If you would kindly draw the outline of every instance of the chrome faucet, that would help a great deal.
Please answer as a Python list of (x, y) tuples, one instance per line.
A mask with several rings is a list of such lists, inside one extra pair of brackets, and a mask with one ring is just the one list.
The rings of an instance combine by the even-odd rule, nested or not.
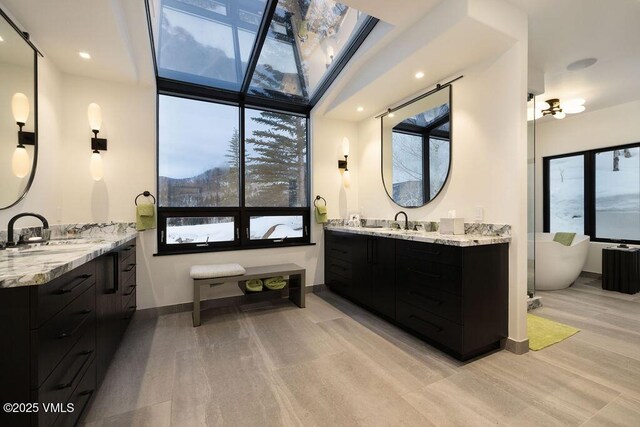
[(397, 222), (398, 216), (401, 214), (403, 214), (405, 218), (405, 225), (404, 229), (407, 230), (409, 230), (408, 221), (408, 217), (405, 211), (400, 211), (395, 215), (394, 220), (395, 221)]
[(8, 224), (7, 231), (7, 246), (15, 246), (18, 244), (22, 243), (22, 239), (17, 243), (14, 242), (14, 225), (17, 219), (24, 217), (29, 216), (37, 218), (41, 220), (43, 225), (43, 230), (49, 229), (49, 225), (47, 220), (43, 216), (39, 214), (26, 212), (27, 213), (22, 213), (18, 214), (11, 218)]

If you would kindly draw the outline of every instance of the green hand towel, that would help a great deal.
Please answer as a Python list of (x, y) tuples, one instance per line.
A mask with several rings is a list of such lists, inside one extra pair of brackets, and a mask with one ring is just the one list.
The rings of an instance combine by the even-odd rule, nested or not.
[(328, 221), (327, 214), (327, 207), (325, 206), (316, 206), (315, 211), (315, 218), (317, 223), (320, 224), (325, 223)]
[(572, 242), (573, 241), (576, 234), (577, 233), (560, 232), (556, 232), (553, 241), (560, 243), (566, 246), (571, 246)]
[(261, 292), (263, 288), (263, 281), (259, 279), (251, 279), (253, 280), (249, 280), (246, 282), (246, 286), (247, 292)]
[(286, 282), (284, 281), (280, 281), (282, 282), (273, 282), (269, 284), (265, 284), (266, 287), (271, 290), (280, 290), (282, 289), (286, 286)]
[(278, 276), (270, 278), (264, 280), (265, 285), (272, 283), (282, 282), (285, 279), (281, 276)]
[(141, 231), (156, 228), (155, 207), (153, 204), (148, 203), (142, 204), (141, 202), (136, 208), (136, 230)]

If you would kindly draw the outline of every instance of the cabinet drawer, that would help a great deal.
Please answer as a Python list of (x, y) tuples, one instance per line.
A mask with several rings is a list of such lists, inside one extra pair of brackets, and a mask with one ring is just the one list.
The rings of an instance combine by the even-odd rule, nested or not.
[(135, 274), (131, 276), (130, 276), (128, 281), (121, 287), (122, 291), (122, 297), (123, 308), (126, 303), (127, 303), (131, 296), (135, 293), (137, 286), (136, 278)]
[(328, 257), (325, 259), (326, 265), (326, 270), (327, 274), (335, 275), (340, 276), (347, 280), (351, 280), (353, 276), (352, 271), (352, 265), (350, 262), (332, 257)]
[(32, 322), (32, 329), (39, 327), (44, 322), (52, 317), (73, 300), (83, 293), (87, 289), (95, 284), (95, 263), (91, 261), (52, 281), (46, 285), (34, 286), (32, 290), (32, 300), (31, 304)]
[(462, 248), (459, 247), (428, 243), (409, 241), (399, 241), (397, 244), (397, 259), (400, 260), (404, 259), (418, 263), (426, 261), (448, 264), (458, 266), (462, 266)]
[(34, 371), (32, 375), (32, 387), (40, 386), (75, 343), (89, 331), (95, 329), (95, 288), (91, 287), (75, 300), (47, 322), (39, 329), (31, 331), (32, 350), (38, 352), (38, 358), (32, 365)]
[[(39, 390), (39, 401), (42, 409), (43, 405), (58, 404), (67, 402), (83, 377), (87, 375), (93, 375), (95, 378), (95, 372), (92, 373), (87, 371), (95, 358), (95, 332), (94, 328), (90, 328), (74, 346), (58, 365)], [(47, 412), (41, 411), (39, 417), (39, 425), (48, 426), (52, 425), (59, 412)]]
[(461, 269), (451, 265), (429, 262), (423, 262), (419, 264), (411, 261), (404, 260), (398, 262), (397, 279), (397, 288), (399, 292), (406, 288), (429, 288), (441, 290), (457, 295), (461, 295), (462, 281)]
[(73, 412), (61, 413), (56, 420), (54, 426), (67, 427), (77, 425), (86, 411), (88, 404), (95, 393), (97, 388), (96, 379), (96, 366), (95, 362), (91, 362), (78, 385), (73, 392), (67, 403), (73, 405)]
[(134, 315), (137, 308), (136, 303), (136, 291), (134, 290), (132, 294), (126, 299), (125, 303), (123, 299), (122, 312), (122, 318), (125, 320), (130, 320)]
[(463, 328), (459, 325), (409, 304), (399, 300), (396, 303), (396, 320), (401, 324), (411, 329), (417, 333), (438, 343), (458, 353), (462, 353)]
[(136, 264), (129, 264), (124, 267), (125, 268), (121, 267), (120, 274), (120, 280), (122, 284), (126, 284), (130, 282), (133, 277), (133, 281), (135, 281), (136, 271)]
[(345, 233), (338, 233), (329, 231), (325, 233), (325, 241), (326, 253), (328, 256), (332, 256), (343, 259), (347, 259), (351, 258), (353, 245), (355, 240), (358, 236)]
[(123, 266), (127, 263), (136, 263), (136, 248), (135, 239), (118, 251), (119, 255), (119, 261)]
[(407, 303), (444, 318), (458, 324), (462, 324), (463, 322), (461, 297), (445, 292), (440, 289), (423, 286), (417, 283), (405, 283), (405, 285), (397, 289), (397, 298)]

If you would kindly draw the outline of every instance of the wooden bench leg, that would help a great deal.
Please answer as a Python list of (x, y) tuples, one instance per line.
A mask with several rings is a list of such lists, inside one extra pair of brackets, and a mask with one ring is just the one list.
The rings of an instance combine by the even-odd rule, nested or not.
[(193, 326), (196, 327), (201, 325), (200, 314), (200, 284), (194, 280), (194, 287), (193, 291), (194, 295), (193, 302), (193, 312), (192, 314)]
[(305, 297), (306, 285), (305, 272), (294, 275), (290, 275), (289, 280), (289, 299), (294, 303), (301, 308), (305, 308)]

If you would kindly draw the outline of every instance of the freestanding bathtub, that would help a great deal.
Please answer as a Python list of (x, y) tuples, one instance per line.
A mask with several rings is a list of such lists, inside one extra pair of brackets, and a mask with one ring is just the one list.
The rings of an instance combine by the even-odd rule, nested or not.
[[(553, 240), (555, 233), (535, 233), (535, 289), (543, 291), (550, 290), (557, 290), (569, 287), (579, 276), (586, 262), (590, 240), (589, 236), (576, 234), (575, 238), (570, 246), (566, 246), (554, 241)], [(533, 253), (533, 234), (529, 234), (529, 253)]]

